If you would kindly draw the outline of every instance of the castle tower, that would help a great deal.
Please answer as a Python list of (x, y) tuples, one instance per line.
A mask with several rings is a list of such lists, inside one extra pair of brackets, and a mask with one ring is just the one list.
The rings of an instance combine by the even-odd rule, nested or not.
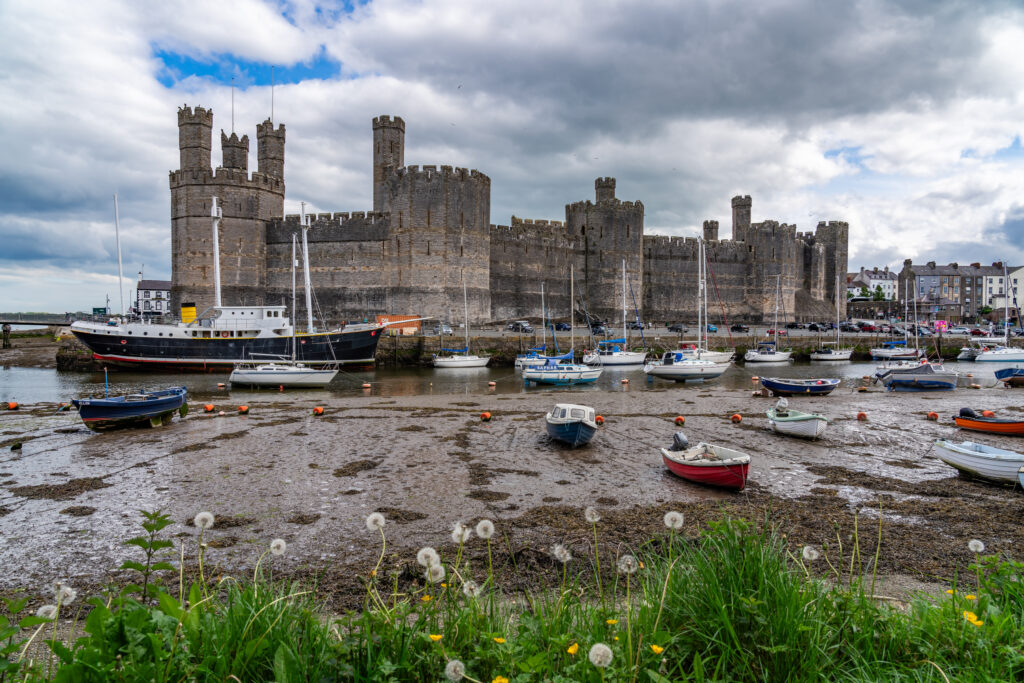
[(596, 202), (599, 203), (606, 201), (612, 201), (615, 199), (616, 179), (612, 177), (604, 177), (595, 179)]
[(281, 123), (275, 131), (273, 123), (269, 118), (262, 123), (257, 125), (258, 165), (258, 172), (268, 176), (283, 178), (284, 172), (285, 125)]
[(180, 156), (180, 170), (211, 170), (211, 148), (213, 111), (196, 106), (194, 110), (186, 105), (178, 109), (179, 144)]
[(717, 241), (719, 232), (719, 222), (715, 220), (705, 220), (703, 223), (703, 236), (705, 241)]
[(387, 212), (390, 207), (386, 205), (386, 195), (385, 186), (387, 175), (387, 169), (396, 169), (404, 167), (404, 148), (405, 124), (402, 118), (383, 115), (373, 119), (373, 190), (374, 212)]
[(750, 229), (751, 221), (752, 198), (748, 195), (746, 196), (736, 196), (732, 198), (732, 239), (735, 241), (746, 241)]
[[(171, 198), (172, 278), (171, 296), (172, 310), (178, 310), (182, 302), (195, 302), (200, 313), (214, 304), (211, 204), (216, 196), (223, 211), (219, 245), (223, 304), (228, 305), (258, 305), (264, 303), (266, 294), (266, 226), (269, 219), (283, 216), (284, 182), (282, 177), (260, 173), (248, 174), (248, 136), (227, 135), (222, 132), (223, 165), (214, 170), (210, 169), (210, 147), (213, 119), (211, 111), (198, 107), (193, 110), (186, 106), (178, 110), (180, 156), (182, 167), (169, 175)], [(280, 157), (283, 161), (283, 129), (282, 125)]]
[(244, 134), (240, 140), (235, 132), (231, 133), (229, 138), (222, 129), (221, 134), (222, 156), (222, 167), (225, 168), (247, 171), (248, 167), (249, 138)]

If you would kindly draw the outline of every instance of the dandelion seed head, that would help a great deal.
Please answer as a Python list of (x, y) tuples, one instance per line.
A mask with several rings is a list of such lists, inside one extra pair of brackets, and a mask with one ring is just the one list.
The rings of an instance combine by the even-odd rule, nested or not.
[(385, 519), (383, 515), (377, 511), (367, 516), (366, 522), (367, 529), (371, 531), (379, 531), (385, 526)]
[(462, 588), (463, 592), (467, 597), (476, 598), (482, 594), (482, 589), (474, 580), (469, 580), (464, 583)]
[(58, 611), (56, 605), (47, 604), (40, 607), (36, 612), (36, 616), (47, 619), (52, 619), (56, 618)]
[(669, 511), (664, 516), (664, 523), (666, 527), (674, 531), (681, 529), (684, 524), (684, 516), (682, 513), (675, 511)]
[(270, 552), (274, 555), (278, 556), (282, 555), (286, 552), (287, 546), (286, 542), (283, 539), (277, 538), (272, 540), (270, 544)]
[(430, 547), (424, 547), (417, 552), (416, 559), (419, 564), (424, 567), (428, 567), (440, 564), (440, 559), (438, 554), (434, 548)]
[(194, 518), (193, 522), (198, 529), (203, 530), (210, 528), (214, 525), (215, 519), (213, 514), (209, 512), (204, 511), (197, 514)]
[(488, 519), (481, 519), (476, 526), (475, 530), (477, 534), (481, 539), (488, 540), (493, 536), (495, 529), (493, 522)]
[(808, 562), (812, 562), (818, 559), (820, 555), (819, 551), (812, 546), (808, 545), (804, 545), (802, 552), (802, 556), (804, 560)]
[(607, 668), (611, 663), (613, 655), (611, 648), (603, 643), (596, 643), (591, 648), (588, 655), (589, 659), (593, 665), (600, 668)]
[(572, 560), (572, 553), (567, 547), (561, 544), (555, 544), (552, 549), (552, 554), (557, 560), (563, 564), (565, 564)]
[(600, 513), (593, 507), (587, 507), (584, 512), (584, 514), (586, 521), (593, 524), (599, 522), (601, 518)]
[(58, 581), (54, 584), (55, 590), (55, 600), (58, 604), (65, 605), (73, 603), (77, 596), (77, 591), (68, 585)]
[(468, 541), (471, 535), (471, 530), (460, 522), (456, 522), (453, 528), (451, 536), (453, 542), (457, 544), (463, 544)]
[(465, 665), (460, 660), (454, 659), (449, 661), (445, 668), (445, 677), (450, 681), (457, 681), (462, 679), (465, 675)]
[(618, 561), (618, 569), (620, 573), (630, 575), (636, 572), (638, 568), (638, 562), (634, 556), (627, 554), (620, 557)]
[(968, 547), (970, 551), (976, 553), (980, 553), (984, 552), (985, 548), (984, 544), (981, 540), (973, 539), (968, 542)]
[(426, 572), (426, 577), (429, 582), (436, 583), (444, 579), (446, 572), (444, 566), (439, 564), (429, 566)]

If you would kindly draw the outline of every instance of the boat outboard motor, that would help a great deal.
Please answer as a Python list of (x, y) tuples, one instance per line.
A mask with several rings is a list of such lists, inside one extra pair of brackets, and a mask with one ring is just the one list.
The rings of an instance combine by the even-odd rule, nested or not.
[(978, 416), (976, 412), (970, 408), (966, 407), (960, 409), (959, 414), (960, 417), (972, 419), (976, 419)]
[(668, 449), (674, 452), (687, 450), (689, 447), (688, 439), (684, 432), (679, 431), (674, 433), (672, 446)]

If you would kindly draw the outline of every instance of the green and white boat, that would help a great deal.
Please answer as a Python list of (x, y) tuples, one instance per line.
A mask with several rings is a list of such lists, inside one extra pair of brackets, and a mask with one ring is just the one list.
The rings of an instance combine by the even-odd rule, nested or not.
[(773, 430), (779, 433), (791, 436), (810, 439), (816, 439), (822, 436), (828, 424), (827, 418), (819, 414), (797, 411), (789, 408), (787, 399), (781, 398), (774, 407), (766, 411), (769, 423)]

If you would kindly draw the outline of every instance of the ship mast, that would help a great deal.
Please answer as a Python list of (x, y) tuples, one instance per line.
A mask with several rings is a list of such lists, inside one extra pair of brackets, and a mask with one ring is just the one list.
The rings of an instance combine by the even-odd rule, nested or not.
[(215, 307), (219, 308), (222, 306), (221, 289), (221, 280), (219, 250), (219, 226), (222, 219), (222, 211), (218, 204), (218, 198), (213, 196), (212, 201), (211, 213), (213, 220), (213, 251), (214, 271)]

